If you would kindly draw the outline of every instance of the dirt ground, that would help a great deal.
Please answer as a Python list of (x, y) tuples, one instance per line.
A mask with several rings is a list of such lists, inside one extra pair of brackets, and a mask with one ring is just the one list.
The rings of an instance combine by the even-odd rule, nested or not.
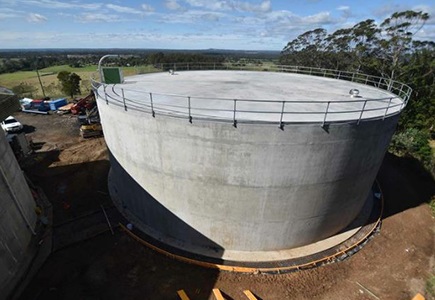
[[(117, 228), (112, 236), (109, 231), (86, 240), (54, 251), (22, 295), (20, 299), (178, 299), (176, 291), (183, 288), (191, 299), (215, 299), (210, 293), (214, 287), (224, 292), (226, 299), (247, 299), (242, 290), (249, 289), (260, 299), (410, 299), (419, 292), (432, 299), (425, 291), (426, 280), (435, 273), (435, 243), (434, 236), (435, 222), (427, 203), (435, 193), (435, 182), (419, 166), (414, 160), (387, 155), (379, 174), (379, 180), (384, 193), (386, 204), (381, 232), (360, 251), (345, 261), (309, 270), (280, 275), (246, 274), (223, 272), (203, 268), (176, 261), (156, 253), (133, 240)], [(46, 116), (17, 113), (16, 118), (27, 126), (25, 130), (29, 138), (42, 147), (37, 155), (24, 162), (26, 172), (35, 183), (42, 187), (53, 206), (54, 224), (74, 222), (82, 216), (99, 209), (100, 205), (110, 206), (111, 202), (107, 192), (107, 174), (110, 167), (106, 147), (103, 138), (84, 140), (79, 138), (78, 124), (71, 115), (52, 115)]]

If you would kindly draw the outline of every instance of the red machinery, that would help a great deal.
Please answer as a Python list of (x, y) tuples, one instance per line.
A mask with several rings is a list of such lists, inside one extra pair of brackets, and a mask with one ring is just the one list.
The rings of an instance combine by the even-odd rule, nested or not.
[(86, 110), (90, 110), (96, 106), (96, 102), (94, 93), (92, 91), (89, 95), (81, 99), (71, 107), (71, 113), (74, 114), (81, 114), (86, 112)]

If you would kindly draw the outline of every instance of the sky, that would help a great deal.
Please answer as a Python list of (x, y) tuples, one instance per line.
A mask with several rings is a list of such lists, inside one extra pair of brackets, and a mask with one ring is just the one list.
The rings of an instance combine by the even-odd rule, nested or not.
[(340, 28), (348, 28), (359, 22), (371, 18), (380, 23), (393, 12), (411, 9), (429, 13), (431, 17), (423, 29), (415, 36), (419, 39), (435, 41), (435, 0), (398, 0), (394, 1), (382, 0), (348, 1), (330, 0), (284, 0), (165, 0), (161, 1), (149, 0), (142, 1), (138, 0), (87, 0), (0, 0), (0, 48), (128, 48), (175, 49), (207, 49), (272, 50), (280, 51), (287, 43), (306, 31), (321, 27), (331, 33)]

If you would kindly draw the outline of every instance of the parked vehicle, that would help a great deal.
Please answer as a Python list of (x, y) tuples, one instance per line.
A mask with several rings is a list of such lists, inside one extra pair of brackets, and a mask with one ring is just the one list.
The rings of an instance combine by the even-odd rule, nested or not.
[(19, 132), (20, 131), (23, 129), (23, 125), (12, 116), (10, 116), (4, 120), (1, 124), (2, 129), (7, 133)]

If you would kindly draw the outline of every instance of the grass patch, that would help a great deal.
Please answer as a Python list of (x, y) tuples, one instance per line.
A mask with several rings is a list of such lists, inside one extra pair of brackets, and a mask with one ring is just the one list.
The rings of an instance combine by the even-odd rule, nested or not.
[(431, 275), (426, 282), (426, 288), (425, 286), (427, 296), (429, 296), (428, 299), (435, 299), (435, 275)]
[(434, 216), (435, 218), (435, 197), (434, 195), (429, 203), (429, 206), (431, 210), (433, 218)]
[(435, 140), (431, 140), (430, 139), (429, 144), (432, 150), (433, 157), (435, 158)]
[[(61, 91), (57, 75), (59, 72), (64, 71), (75, 73), (81, 77), (81, 88), (82, 96), (86, 95), (91, 91), (90, 79), (93, 75), (97, 75), (97, 65), (90, 65), (82, 67), (72, 67), (68, 65), (60, 65), (58, 66), (53, 66), (39, 70), (41, 81), (45, 91), (45, 95), (51, 98), (56, 98), (65, 96)], [(19, 72), (0, 74), (0, 85), (10, 89), (23, 83), (27, 84), (34, 87), (35, 91), (29, 96), (35, 99), (42, 98), (43, 96), (42, 90), (38, 79), (36, 71), (19, 71)], [(129, 76), (141, 73), (155, 72), (156, 70), (153, 66), (149, 65), (147, 66), (123, 67), (122, 68), (124, 76)]]
[(82, 72), (96, 72), (98, 66), (96, 65), (89, 65), (82, 67), (72, 67), (68, 65), (61, 65), (57, 66), (53, 66), (46, 68), (40, 70), (40, 72), (47, 72), (58, 73), (62, 71), (66, 71), (75, 73)]

